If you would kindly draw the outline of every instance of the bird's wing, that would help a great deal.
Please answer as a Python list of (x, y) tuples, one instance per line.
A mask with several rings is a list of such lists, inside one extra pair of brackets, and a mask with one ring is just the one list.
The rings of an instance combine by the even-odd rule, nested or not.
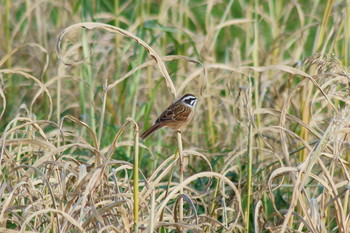
[(165, 110), (159, 117), (156, 121), (156, 123), (164, 123), (181, 121), (185, 121), (188, 117), (190, 115), (191, 111), (188, 111), (187, 107), (180, 104), (174, 103)]

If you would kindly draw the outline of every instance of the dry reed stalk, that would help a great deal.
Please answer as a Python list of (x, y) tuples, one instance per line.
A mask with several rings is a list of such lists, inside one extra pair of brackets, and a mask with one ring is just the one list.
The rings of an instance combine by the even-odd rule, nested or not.
[[(179, 161), (179, 168), (180, 178), (179, 180), (180, 186), (183, 182), (184, 174), (184, 164), (183, 149), (182, 144), (181, 131), (179, 130), (178, 129), (177, 134), (178, 147)], [(179, 207), (179, 222), (182, 223), (183, 221), (183, 200), (184, 199), (180, 198)], [(182, 187), (180, 190), (180, 196), (182, 196), (184, 194), (183, 189)]]
[(139, 131), (137, 123), (133, 121), (135, 129), (135, 133), (134, 140), (135, 140), (134, 147), (134, 159), (133, 174), (134, 178), (133, 182), (134, 194), (134, 223), (135, 221), (134, 231), (135, 233), (139, 232)]

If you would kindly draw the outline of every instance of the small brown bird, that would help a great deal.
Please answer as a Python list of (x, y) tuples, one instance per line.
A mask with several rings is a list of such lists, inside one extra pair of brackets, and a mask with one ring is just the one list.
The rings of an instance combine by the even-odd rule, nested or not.
[(198, 100), (194, 95), (190, 94), (186, 94), (181, 98), (168, 107), (158, 118), (155, 122), (156, 123), (140, 135), (141, 139), (145, 139), (146, 138), (155, 131), (161, 128), (166, 126), (175, 130), (179, 130), (187, 125), (191, 121), (193, 117), (196, 104)]

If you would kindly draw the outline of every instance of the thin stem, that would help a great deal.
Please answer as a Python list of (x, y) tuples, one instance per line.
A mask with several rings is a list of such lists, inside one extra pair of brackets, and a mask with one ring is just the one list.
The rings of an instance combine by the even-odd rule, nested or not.
[[(211, 198), (212, 200), (211, 208), (210, 213), (210, 217), (213, 217), (215, 213), (215, 210), (216, 204), (215, 200), (217, 196), (219, 187), (219, 182), (216, 182), (216, 186), (215, 188), (213, 197)], [(210, 224), (209, 226), (206, 226), (205, 232), (208, 233), (210, 232), (211, 228)]]
[(150, 220), (149, 225), (149, 232), (153, 232), (154, 230), (154, 221), (155, 205), (155, 191), (152, 186), (151, 202)]
[[(171, 170), (169, 180), (168, 178), (168, 182), (165, 197), (164, 195), (164, 200), (168, 195), (171, 184), (172, 179), (174, 171), (174, 166)], [(164, 213), (164, 208), (160, 216), (160, 221), (163, 221)], [(165, 232), (165, 228), (163, 226), (161, 227), (159, 232)], [(178, 151), (177, 149), (174, 159), (176, 160), (178, 157)], [(151, 219), (154, 219), (154, 215), (153, 218)], [(153, 231), (148, 231), (151, 232)]]
[[(180, 186), (183, 182), (184, 167), (183, 160), (183, 149), (182, 144), (181, 131), (179, 130), (177, 131), (178, 149), (180, 165), (180, 182), (179, 180)], [(181, 197), (179, 205), (179, 221), (180, 223), (183, 222), (183, 200)], [(183, 193), (183, 188), (181, 188), (180, 191), (180, 195), (184, 194)]]
[(83, 30), (82, 39), (83, 49), (84, 59), (88, 58), (87, 59), (87, 64), (83, 64), (83, 70), (84, 80), (86, 80), (88, 84), (88, 92), (90, 108), (90, 115), (91, 129), (92, 127), (94, 134), (96, 131), (95, 121), (95, 117), (94, 100), (94, 87), (92, 75), (91, 61), (89, 53), (89, 48), (87, 34), (86, 30)]
[[(214, 145), (216, 141), (214, 129), (213, 118), (213, 111), (214, 113), (211, 97), (209, 97), (208, 100), (207, 104), (208, 108), (208, 123), (209, 133), (210, 145)], [(209, 88), (208, 89), (209, 91)]]
[(106, 107), (107, 95), (107, 80), (105, 80), (105, 84), (104, 88), (102, 101), (103, 101), (102, 105), (100, 121), (99, 125), (98, 138), (98, 142), (100, 146), (101, 144), (102, 134), (103, 130), (105, 114)]
[(253, 130), (252, 122), (250, 122), (249, 125), (248, 145), (248, 168), (247, 187), (247, 204), (246, 208), (245, 217), (246, 225), (245, 232), (249, 232), (249, 227), (250, 205), (251, 201), (252, 185), (252, 147), (253, 135), (252, 128)]
[[(325, 34), (327, 30), (327, 28), (334, 4), (334, 0), (328, 0), (326, 4), (324, 13), (321, 26), (319, 29), (317, 37), (317, 39), (314, 44), (314, 46), (315, 46), (313, 50), (314, 52), (318, 52), (324, 41)], [(324, 48), (325, 50), (326, 46), (325, 44), (323, 49), (321, 53), (324, 53)]]
[(138, 198), (139, 190), (139, 184), (138, 186), (139, 180), (139, 176), (138, 172), (139, 168), (139, 147), (138, 149), (139, 143), (139, 135), (138, 130), (135, 135), (135, 139), (134, 144), (135, 148), (134, 159), (134, 164), (133, 171), (134, 181), (133, 185), (134, 187), (134, 223), (135, 221), (134, 232), (136, 233), (138, 232), (139, 220), (139, 213), (138, 215), (139, 209), (139, 196)]
[[(119, 0), (115, 0), (114, 3), (114, 12), (115, 16), (114, 23), (116, 27), (119, 27)], [(118, 35), (116, 36), (115, 37), (115, 45), (116, 51), (118, 50), (120, 41), (118, 40), (120, 40)]]
[[(5, 26), (4, 28), (5, 32), (6, 50), (7, 54), (10, 54), (11, 52), (11, 39), (10, 41), (11, 35), (10, 17), (11, 11), (11, 2), (10, 0), (6, 0), (5, 5), (5, 21), (4, 19)], [(6, 64), (7, 66), (7, 68), (11, 68), (11, 57), (9, 57)], [(10, 79), (11, 81), (12, 83), (12, 79)]]

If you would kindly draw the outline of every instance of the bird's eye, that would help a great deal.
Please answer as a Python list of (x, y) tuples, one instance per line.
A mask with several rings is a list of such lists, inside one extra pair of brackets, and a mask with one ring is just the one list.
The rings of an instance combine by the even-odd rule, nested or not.
[(190, 105), (193, 105), (194, 104), (196, 99), (194, 98), (187, 98), (189, 99), (185, 99), (184, 102)]

